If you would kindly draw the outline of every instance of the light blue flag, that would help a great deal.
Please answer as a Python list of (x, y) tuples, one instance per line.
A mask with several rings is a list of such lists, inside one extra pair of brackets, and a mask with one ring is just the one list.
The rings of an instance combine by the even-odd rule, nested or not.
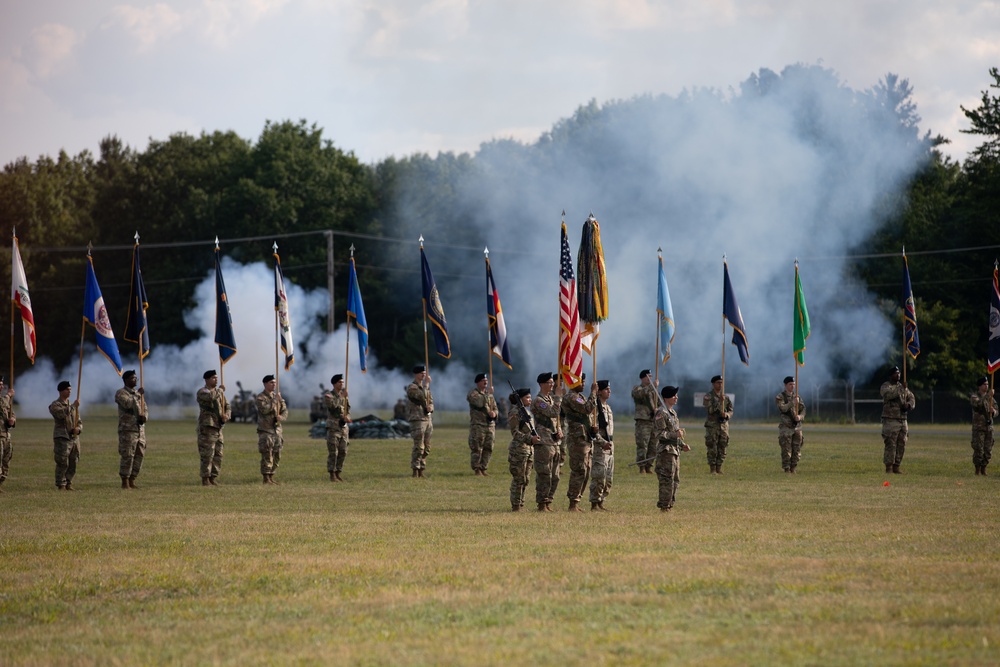
[(360, 366), (362, 373), (366, 372), (366, 357), (368, 350), (368, 331), (360, 289), (358, 282), (354, 258), (350, 257), (350, 265), (347, 310), (349, 323), (352, 316), (354, 320), (354, 324), (357, 330)]
[(670, 357), (670, 347), (673, 341), (675, 333), (675, 326), (670, 296), (663, 268), (662, 257), (659, 257), (657, 308), (659, 316), (659, 341), (663, 354), (661, 364), (666, 362)]
[(110, 323), (102, 294), (97, 281), (91, 256), (88, 253), (88, 261), (83, 315), (85, 322), (93, 326), (96, 332), (96, 340), (98, 348), (114, 367), (119, 376), (122, 374), (123, 369), (117, 344)]

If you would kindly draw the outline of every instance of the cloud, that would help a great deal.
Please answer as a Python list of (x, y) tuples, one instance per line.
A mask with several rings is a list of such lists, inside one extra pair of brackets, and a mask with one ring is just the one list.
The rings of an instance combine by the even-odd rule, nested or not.
[(189, 21), (182, 15), (165, 3), (157, 3), (150, 6), (138, 7), (127, 5), (118, 5), (112, 9), (110, 26), (118, 25), (136, 42), (139, 53), (148, 53), (163, 41), (179, 33)]
[(53, 23), (46, 23), (31, 31), (28, 41), (19, 54), (19, 59), (31, 72), (34, 76), (40, 79), (46, 79), (59, 72), (70, 63), (75, 49), (80, 44), (80, 37), (74, 29), (65, 25)]

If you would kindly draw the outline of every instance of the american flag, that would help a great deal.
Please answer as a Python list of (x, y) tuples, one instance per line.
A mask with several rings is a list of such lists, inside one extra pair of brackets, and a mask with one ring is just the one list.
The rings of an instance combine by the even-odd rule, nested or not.
[(583, 372), (576, 284), (568, 241), (566, 226), (563, 222), (561, 236), (560, 288), (559, 370), (567, 386), (573, 388), (581, 385)]

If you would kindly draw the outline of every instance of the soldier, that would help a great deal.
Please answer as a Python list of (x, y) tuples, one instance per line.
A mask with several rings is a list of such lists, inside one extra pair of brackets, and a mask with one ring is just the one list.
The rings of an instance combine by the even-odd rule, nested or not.
[(662, 512), (670, 512), (674, 506), (677, 487), (679, 483), (679, 452), (690, 451), (690, 447), (683, 441), (685, 430), (680, 427), (678, 418), (674, 408), (678, 399), (678, 387), (666, 386), (660, 392), (663, 399), (663, 405), (659, 405), (654, 415), (654, 436), (656, 440), (656, 463), (655, 470), (658, 477), (658, 506)]
[(976, 475), (987, 475), (986, 469), (991, 459), (992, 449), (994, 442), (993, 420), (998, 416), (998, 405), (994, 397), (994, 390), (989, 387), (988, 378), (984, 376), (977, 379), (977, 389), (970, 398), (972, 409), (972, 438), (973, 462), (976, 469)]
[[(0, 374), (0, 486), (1, 488), (8, 475), (10, 462), (12, 457), (12, 444), (10, 430), (16, 426), (16, 417), (12, 399), (15, 393), (13, 387), (6, 388), (6, 378)], [(4, 492), (0, 488), (0, 493)]]
[(533, 459), (533, 446), (542, 441), (537, 432), (534, 419), (530, 411), (531, 401), (530, 388), (521, 388), (510, 395), (510, 409), (508, 420), (512, 438), (509, 448), (508, 459), (510, 472), (512, 477), (510, 488), (510, 499), (512, 511), (517, 512), (523, 508), (526, 489), (530, 481), (530, 475)]
[[(552, 373), (546, 372), (538, 375), (536, 379), (539, 386), (539, 391), (532, 404), (532, 413), (539, 439), (534, 442), (534, 467), (536, 475), (536, 502), (538, 511), (551, 511), (551, 505), (560, 480), (561, 464), (565, 457), (565, 449), (563, 444), (563, 435), (559, 420), (565, 388), (561, 385), (553, 391), (555, 384)], [(518, 404), (512, 400), (510, 416)]]
[(80, 456), (80, 444), (79, 435), (82, 429), (82, 422), (79, 418), (79, 399), (69, 402), (72, 387), (69, 381), (62, 381), (58, 384), (59, 398), (50, 404), (49, 411), (54, 420), (53, 438), (54, 442), (55, 480), (57, 489), (73, 491), (72, 483)]
[(325, 394), (325, 403), (327, 414), (327, 446), (328, 452), (327, 467), (331, 482), (343, 482), (341, 475), (349, 444), (350, 404), (347, 391), (344, 386), (343, 375), (337, 373), (331, 377), (332, 389)]
[(205, 386), (199, 389), (196, 397), (200, 412), (198, 422), (198, 449), (200, 457), (200, 472), (203, 486), (217, 485), (216, 479), (220, 472), (224, 446), (222, 429), (231, 417), (231, 407), (225, 395), (225, 386), (218, 386), (218, 376), (216, 370), (209, 370), (204, 373)]
[(282, 431), (282, 422), (286, 420), (288, 416), (287, 405), (280, 392), (276, 391), (277, 384), (275, 376), (269, 374), (262, 377), (263, 391), (255, 397), (255, 402), (257, 417), (258, 448), (260, 455), (260, 468), (263, 484), (278, 484), (273, 478), (279, 465), (281, 449), (283, 444)]
[(725, 460), (729, 439), (729, 421), (733, 414), (733, 404), (728, 396), (723, 395), (723, 382), (720, 374), (712, 377), (712, 390), (704, 395), (703, 405), (707, 411), (705, 425), (706, 432), (705, 439), (708, 463), (712, 474), (722, 475), (722, 466)]
[(144, 425), (148, 418), (148, 411), (144, 398), (144, 388), (135, 389), (138, 381), (135, 370), (127, 370), (122, 376), (124, 386), (116, 391), (115, 399), (118, 409), (118, 448), (120, 456), (121, 489), (137, 489), (135, 482), (143, 463), (146, 444)]
[(475, 376), (475, 388), (470, 391), (467, 396), (470, 413), (470, 423), (469, 444), (471, 455), (471, 467), (476, 476), (488, 476), (487, 469), (492, 454), (495, 437), (495, 424), (497, 420), (498, 410), (493, 387), (488, 385), (488, 379), (486, 374), (480, 373)]
[(582, 395), (583, 382), (586, 376), (582, 375), (580, 386), (571, 390), (563, 403), (564, 413), (567, 423), (568, 449), (571, 473), (567, 493), (569, 500), (569, 511), (582, 511), (578, 506), (591, 472), (593, 443), (597, 430), (596, 422), (597, 404), (597, 384), (592, 384), (589, 398)]
[(779, 427), (779, 444), (781, 452), (782, 466), (784, 472), (794, 474), (798, 464), (801, 450), (804, 440), (802, 426), (805, 413), (805, 405), (802, 399), (795, 391), (795, 381), (793, 377), (788, 376), (784, 378), (784, 391), (775, 397), (780, 420)]
[(607, 401), (611, 394), (610, 384), (608, 380), (600, 380), (596, 383), (598, 387), (597, 402), (597, 419), (598, 425), (597, 436), (594, 442), (592, 461), (590, 491), (591, 511), (608, 511), (603, 504), (611, 489), (613, 481), (614, 461), (613, 435), (614, 431), (613, 412)]
[(905, 451), (908, 433), (907, 413), (915, 407), (915, 398), (912, 392), (908, 390), (905, 383), (900, 383), (900, 369), (894, 366), (889, 375), (889, 380), (881, 385), (880, 393), (883, 400), (882, 421), (882, 436), (884, 443), (884, 454), (883, 459), (886, 473), (902, 474), (900, 467)]
[(410, 422), (413, 445), (411, 456), (412, 477), (424, 477), (424, 471), (426, 467), (426, 459), (430, 453), (431, 437), (433, 431), (432, 416), (434, 409), (433, 398), (429, 387), (431, 379), (424, 365), (415, 365), (412, 370), (414, 377), (413, 382), (405, 388), (408, 401), (408, 421)]
[(635, 424), (636, 462), (639, 473), (652, 474), (653, 460), (656, 454), (655, 450), (656, 444), (653, 438), (652, 418), (657, 408), (656, 388), (651, 379), (651, 372), (648, 368), (639, 373), (640, 384), (632, 388), (631, 394), (635, 407)]

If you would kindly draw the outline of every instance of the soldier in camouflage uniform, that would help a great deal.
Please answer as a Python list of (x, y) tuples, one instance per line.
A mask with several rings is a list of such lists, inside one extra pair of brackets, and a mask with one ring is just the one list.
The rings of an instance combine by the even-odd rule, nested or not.
[(476, 476), (488, 476), (487, 469), (492, 454), (495, 438), (495, 426), (498, 414), (498, 410), (493, 387), (488, 385), (487, 375), (481, 373), (475, 376), (476, 387), (467, 394), (467, 401), (469, 405), (470, 417), (469, 445), (471, 454), (471, 467)]
[(424, 477), (424, 472), (426, 468), (426, 461), (431, 449), (431, 436), (433, 432), (432, 416), (434, 409), (433, 398), (429, 387), (431, 379), (424, 365), (415, 365), (412, 370), (414, 377), (413, 382), (405, 388), (408, 401), (408, 413), (407, 418), (410, 424), (413, 441), (413, 446), (411, 454), (411, 468), (413, 477)]
[(50, 404), (49, 411), (54, 420), (54, 428), (53, 432), (56, 487), (61, 490), (73, 490), (72, 483), (80, 456), (80, 444), (79, 435), (82, 429), (82, 421), (78, 418), (79, 399), (69, 402), (72, 387), (69, 381), (62, 381), (58, 384), (59, 398)]
[(7, 388), (5, 376), (0, 375), (0, 488), (8, 476), (10, 463), (12, 456), (12, 444), (10, 430), (15, 427), (16, 419), (12, 399), (15, 393), (13, 387)]
[(288, 416), (287, 405), (280, 392), (276, 391), (277, 385), (275, 376), (268, 374), (262, 378), (263, 391), (255, 397), (257, 420), (258, 448), (260, 455), (260, 468), (263, 484), (278, 484), (273, 478), (279, 465), (281, 449), (283, 444), (282, 431), (282, 422), (286, 420)]
[(342, 374), (336, 374), (331, 377), (332, 390), (326, 393), (324, 399), (327, 412), (326, 424), (327, 428), (327, 447), (328, 451), (327, 468), (331, 482), (343, 482), (341, 475), (349, 446), (349, 424), (351, 420), (349, 399)]
[(800, 457), (800, 453), (804, 440), (802, 425), (805, 413), (805, 403), (795, 391), (795, 381), (793, 377), (788, 376), (784, 378), (784, 391), (775, 397), (780, 420), (779, 427), (779, 443), (781, 454), (783, 472), (795, 474)]
[(989, 387), (988, 378), (984, 376), (977, 379), (977, 388), (970, 398), (972, 409), (972, 438), (973, 462), (976, 469), (976, 475), (986, 475), (986, 469), (991, 459), (994, 438), (993, 421), (998, 415), (998, 404), (994, 397), (994, 390)]
[(526, 490), (530, 481), (530, 475), (533, 459), (533, 446), (538, 444), (541, 439), (537, 433), (534, 419), (529, 409), (531, 405), (531, 396), (529, 388), (521, 388), (510, 395), (511, 408), (508, 415), (508, 423), (512, 437), (508, 453), (509, 468), (512, 478), (510, 486), (510, 499), (512, 511), (517, 512), (523, 508)]
[(597, 404), (597, 421), (598, 425), (597, 436), (594, 442), (592, 457), (590, 492), (591, 511), (608, 511), (603, 504), (610, 492), (613, 483), (614, 463), (614, 447), (613, 439), (614, 429), (613, 412), (607, 401), (611, 394), (610, 384), (608, 380), (600, 380), (596, 383), (598, 387)]
[(225, 395), (225, 387), (218, 384), (218, 375), (214, 369), (204, 372), (205, 386), (199, 389), (196, 396), (199, 408), (198, 431), (198, 449), (200, 457), (200, 473), (203, 486), (217, 485), (216, 479), (220, 472), (224, 449), (222, 429), (231, 418), (231, 407)]
[(703, 396), (703, 405), (707, 411), (705, 425), (706, 432), (705, 439), (708, 463), (712, 474), (722, 474), (722, 466), (725, 460), (729, 441), (729, 421), (733, 414), (733, 404), (729, 397), (723, 394), (723, 383), (721, 375), (717, 375), (712, 378), (712, 390)]
[(144, 388), (135, 389), (138, 381), (135, 370), (127, 370), (122, 376), (124, 386), (116, 391), (115, 400), (118, 410), (118, 449), (120, 456), (120, 465), (121, 489), (136, 489), (135, 481), (140, 472), (144, 457), (146, 442), (144, 425), (148, 418), (148, 411), (144, 398)]
[(690, 447), (683, 440), (685, 430), (680, 427), (679, 420), (674, 409), (678, 399), (678, 388), (673, 386), (665, 386), (661, 391), (663, 402), (654, 414), (654, 434), (657, 444), (655, 471), (658, 477), (658, 498), (657, 507), (663, 512), (671, 511), (675, 502), (676, 491), (679, 484), (679, 455), (681, 451), (689, 451)]
[(882, 436), (884, 443), (884, 451), (883, 460), (886, 472), (901, 474), (900, 466), (904, 455), (908, 434), (907, 413), (915, 407), (915, 398), (913, 394), (900, 380), (900, 372), (898, 367), (894, 367), (890, 373), (889, 380), (881, 385), (880, 393), (883, 400), (882, 421)]
[(636, 462), (639, 473), (652, 473), (653, 460), (656, 455), (656, 444), (652, 437), (653, 433), (652, 418), (658, 406), (658, 400), (656, 394), (656, 388), (651, 379), (651, 370), (645, 369), (639, 373), (640, 383), (632, 388), (631, 394), (635, 407), (635, 419)]
[[(532, 404), (532, 413), (539, 439), (534, 445), (534, 467), (536, 475), (536, 500), (538, 511), (551, 511), (551, 505), (559, 483), (562, 462), (565, 457), (565, 450), (563, 444), (563, 433), (559, 423), (561, 407), (565, 390), (561, 385), (553, 391), (555, 384), (552, 373), (545, 372), (537, 376), (539, 391)], [(512, 403), (512, 410), (517, 405)]]
[(583, 385), (581, 380), (581, 386), (571, 390), (563, 403), (564, 414), (567, 422), (568, 449), (571, 473), (567, 493), (569, 501), (569, 511), (582, 511), (578, 506), (591, 472), (593, 443), (597, 432), (597, 385), (592, 383), (590, 397), (584, 397), (581, 390)]

